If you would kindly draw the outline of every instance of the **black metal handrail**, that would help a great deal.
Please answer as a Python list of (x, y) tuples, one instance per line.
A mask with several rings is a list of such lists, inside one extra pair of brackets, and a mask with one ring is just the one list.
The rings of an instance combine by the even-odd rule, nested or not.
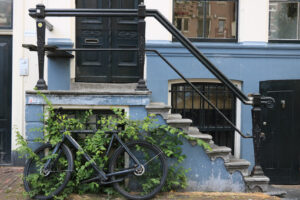
[(172, 24), (157, 10), (146, 10), (146, 15), (149, 16), (153, 17), (163, 25), (176, 39), (194, 55), (203, 65), (225, 85), (232, 91), (234, 95), (238, 98), (245, 104), (251, 105), (252, 103), (250, 99), (239, 89), (212, 63), (197, 49), (197, 47), (192, 44), (176, 27)]
[[(106, 17), (124, 17), (128, 16), (129, 17), (137, 17), (138, 15), (138, 9), (45, 9), (44, 16), (51, 17), (88, 17), (93, 16), (93, 17), (97, 16)], [(29, 9), (29, 15), (34, 18), (36, 18), (41, 14), (39, 13), (38, 13), (36, 8), (31, 8), (33, 9)]]
[[(215, 105), (193, 84), (186, 78), (184, 76), (181, 72), (179, 72), (177, 68), (174, 67), (161, 53), (154, 49), (145, 49), (145, 51), (150, 52), (152, 52), (158, 55), (172, 70), (176, 73), (189, 85), (205, 100), (208, 104), (222, 116), (225, 121), (229, 123), (229, 125), (233, 128), (244, 138), (253, 138), (253, 136), (247, 136), (240, 131)], [(55, 46), (47, 46), (48, 51), (137, 51), (140, 49), (136, 48), (58, 48)]]
[[(252, 175), (263, 175), (260, 165), (260, 155), (259, 157), (260, 144), (264, 137), (264, 135), (261, 131), (261, 107), (265, 105), (270, 108), (274, 103), (274, 99), (270, 97), (263, 97), (259, 94), (253, 94), (251, 100), (238, 88), (212, 63), (171, 23), (157, 10), (146, 10), (143, 4), (139, 5), (139, 9), (45, 9), (45, 5), (38, 4), (35, 9), (29, 9), (29, 15), (36, 19), (37, 33), (37, 46), (31, 45), (23, 45), (25, 47), (38, 52), (39, 72), (39, 78), (36, 87), (40, 89), (47, 89), (47, 86), (43, 76), (44, 72), (44, 59), (45, 51), (95, 51), (119, 51), (122, 49), (102, 49), (97, 50), (93, 48), (85, 49), (80, 48), (76, 49), (67, 48), (69, 49), (51, 48), (53, 47), (45, 45), (45, 28), (46, 24), (45, 17), (70, 17), (74, 16), (81, 17), (99, 16), (104, 17), (137, 17), (138, 21), (138, 49), (125, 49), (128, 51), (138, 51), (138, 63), (140, 67), (144, 67), (144, 61), (145, 51), (149, 51), (155, 53), (162, 59), (188, 84), (211, 106), (244, 138), (253, 138), (255, 161), (255, 167), (253, 168)], [(145, 17), (153, 17), (161, 24), (196, 58), (218, 79), (239, 99), (245, 104), (253, 106), (252, 111), (252, 136), (246, 136), (212, 103), (208, 99), (167, 60), (156, 50), (145, 50)], [(138, 83), (137, 89), (142, 90), (147, 90), (143, 76), (143, 69), (138, 68), (141, 78)]]
[[(252, 101), (239, 89), (212, 63), (179, 31), (173, 24), (171, 24), (158, 10), (150, 9), (145, 10), (147, 17), (153, 17), (159, 22), (186, 48), (209, 70), (212, 74), (232, 91), (235, 96), (239, 99), (245, 104), (251, 105)], [(122, 17), (126, 16), (133, 17), (138, 17), (138, 9), (45, 9), (43, 15), (49, 17), (76, 17), (74, 16), (81, 17), (98, 16), (105, 17)], [(40, 13), (37, 12), (37, 9), (29, 9), (29, 15), (34, 18), (39, 17)]]
[[(228, 87), (231, 92), (245, 104), (251, 104), (250, 99), (240, 90), (220, 71), (179, 31), (176, 27), (172, 24), (157, 10), (145, 10), (144, 16), (153, 17), (165, 27), (174, 37), (196, 57), (201, 63), (225, 85)], [(139, 17), (139, 9), (43, 9), (43, 14), (37, 9), (29, 9), (29, 15), (34, 18), (39, 18), (40, 14), (43, 17), (72, 17), (77, 16), (84, 17), (93, 16), (118, 17), (122, 16)], [(253, 138), (253, 136), (247, 136), (240, 131), (215, 105), (194, 85), (187, 79), (163, 56), (156, 50), (152, 49), (148, 49), (144, 51), (146, 51), (155, 53), (189, 85), (214, 109), (224, 118), (227, 123), (231, 126), (244, 138)], [(43, 50), (54, 51), (139, 51), (139, 48), (60, 48), (48, 46), (46, 47), (48, 48)]]
[(205, 100), (208, 104), (222, 116), (229, 125), (233, 128), (244, 138), (253, 138), (253, 136), (247, 136), (240, 131), (218, 108), (201, 92), (198, 88), (182, 75), (167, 59), (161, 54), (156, 50), (150, 49), (146, 49), (146, 51), (152, 52), (158, 55), (165, 63), (169, 65), (170, 68), (174, 71), (189, 85)]

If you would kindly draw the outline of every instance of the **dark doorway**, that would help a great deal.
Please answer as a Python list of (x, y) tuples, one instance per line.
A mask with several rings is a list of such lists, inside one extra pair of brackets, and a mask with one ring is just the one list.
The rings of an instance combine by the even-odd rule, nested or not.
[(11, 100), (12, 94), (12, 36), (0, 36), (0, 164), (6, 164), (11, 162), (11, 104), (12, 98)]
[(261, 164), (265, 174), (269, 177), (272, 184), (300, 184), (300, 123), (300, 80), (277, 80), (273, 81), (266, 81), (260, 82), (260, 93), (265, 96), (270, 96), (274, 98), (276, 102), (273, 109), (264, 108), (262, 112), (262, 123), (263, 131), (266, 135), (266, 139), (263, 143), (261, 150), (262, 160)]
[[(221, 146), (226, 146), (231, 148), (234, 153), (234, 135), (235, 131), (215, 110), (186, 83), (180, 83), (178, 84), (172, 84), (171, 91), (171, 97), (172, 113), (177, 113), (181, 114), (183, 118), (187, 118), (192, 119), (193, 122), (192, 125), (198, 127), (201, 132), (211, 134), (215, 143)], [(230, 90), (224, 85), (220, 83), (213, 83), (198, 82), (193, 83), (210, 101), (223, 112), (228, 119), (235, 123), (236, 119), (236, 99)]]
[[(92, 51), (76, 52), (76, 81), (81, 82), (91, 82), (114, 83), (131, 83), (138, 82), (139, 78), (139, 73), (137, 61), (137, 52), (114, 52)], [(79, 18), (76, 18), (76, 48), (137, 48), (138, 39), (137, 24), (137, 19), (128, 17), (83, 17)], [(131, 9), (138, 8), (139, 0), (76, 0), (76, 8), (126, 8)]]

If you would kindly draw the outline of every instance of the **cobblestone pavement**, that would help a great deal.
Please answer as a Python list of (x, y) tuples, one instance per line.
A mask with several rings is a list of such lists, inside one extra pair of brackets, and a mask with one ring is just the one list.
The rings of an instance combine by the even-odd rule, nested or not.
[[(259, 193), (231, 193), (205, 192), (170, 192), (168, 193), (163, 193), (158, 195), (154, 200), (182, 200), (180, 199), (187, 200), (280, 200), (276, 197), (271, 197), (267, 195)], [(28, 199), (23, 195), (24, 191), (22, 183), (21, 175), (22, 175), (23, 168), (19, 167), (0, 167), (0, 200), (24, 200)], [(97, 194), (80, 195), (72, 194), (67, 200), (107, 200), (109, 199), (122, 200), (125, 198), (119, 197), (114, 197), (95, 195)]]

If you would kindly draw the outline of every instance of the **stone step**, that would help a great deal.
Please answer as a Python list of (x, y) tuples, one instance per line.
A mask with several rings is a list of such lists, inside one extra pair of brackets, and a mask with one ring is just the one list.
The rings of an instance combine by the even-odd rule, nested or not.
[(270, 179), (268, 177), (264, 176), (247, 176), (243, 178), (247, 186), (247, 191), (250, 192), (266, 192), (268, 191), (269, 183)]
[(188, 129), (187, 133), (188, 135), (189, 136), (193, 138), (201, 139), (206, 142), (209, 143), (211, 143), (212, 139), (212, 136), (208, 134), (203, 134), (205, 133), (200, 132), (198, 128), (193, 126), (190, 126)]
[(167, 118), (166, 123), (169, 125), (173, 127), (181, 129), (185, 132), (187, 132), (189, 127), (192, 122), (192, 120), (188, 119), (168, 119)]
[(232, 157), (229, 162), (225, 163), (225, 167), (227, 168), (228, 172), (233, 173), (236, 171), (240, 171), (241, 172), (243, 176), (248, 176), (249, 172), (248, 169), (251, 164), (249, 161), (243, 159), (239, 159)]
[(193, 138), (200, 139), (207, 143), (211, 144), (212, 136), (207, 134), (200, 134), (194, 135), (188, 134), (188, 136)]
[(197, 127), (194, 126), (190, 126), (188, 130), (187, 134), (192, 135), (202, 134)]
[(181, 119), (182, 119), (182, 118), (181, 114), (169, 114), (168, 116), (168, 120)]
[(231, 152), (231, 148), (230, 148), (223, 146), (218, 146), (214, 144), (209, 145), (211, 146), (212, 150), (206, 150), (207, 155), (213, 160), (215, 160), (217, 158), (223, 158), (225, 164), (226, 163), (230, 161)]
[(164, 119), (168, 119), (169, 114), (171, 107), (171, 106), (166, 105), (162, 102), (151, 102), (150, 104), (146, 106), (146, 108), (149, 114), (157, 114), (161, 115)]

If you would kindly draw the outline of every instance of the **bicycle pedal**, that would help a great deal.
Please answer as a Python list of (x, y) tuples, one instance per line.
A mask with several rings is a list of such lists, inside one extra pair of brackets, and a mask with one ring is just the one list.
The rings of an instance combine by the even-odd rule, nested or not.
[(105, 185), (114, 183), (123, 181), (124, 179), (125, 178), (122, 178), (118, 179), (110, 181), (100, 181), (100, 184)]

